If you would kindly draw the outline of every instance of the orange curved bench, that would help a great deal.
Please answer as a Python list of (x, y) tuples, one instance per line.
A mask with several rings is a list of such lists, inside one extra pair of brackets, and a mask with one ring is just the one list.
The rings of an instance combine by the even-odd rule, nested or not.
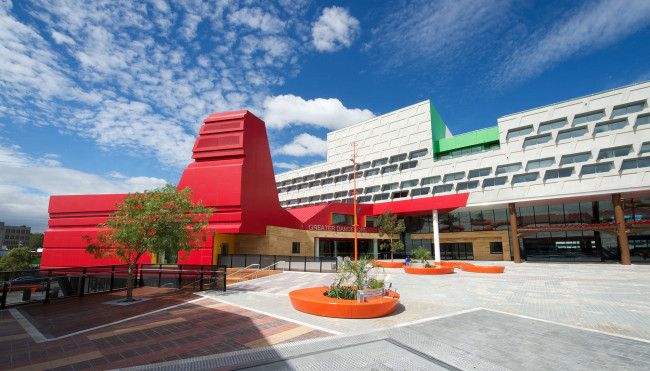
[(292, 291), (289, 294), (292, 305), (296, 310), (306, 313), (324, 317), (343, 318), (353, 318), (358, 319), (382, 317), (394, 312), (398, 304), (400, 295), (395, 292), (389, 290), (386, 296), (360, 303), (355, 300), (347, 300), (327, 297), (323, 294), (329, 289), (325, 286), (301, 289)]
[(393, 262), (389, 262), (373, 260), (372, 263), (373, 265), (378, 266), (384, 268), (400, 268), (404, 265), (404, 261)]
[(505, 269), (505, 267), (503, 266), (483, 266), (472, 265), (461, 268), (463, 271), (479, 273), (503, 273)]
[(405, 266), (404, 268), (404, 272), (410, 274), (430, 275), (449, 274), (454, 273), (454, 267), (449, 267), (437, 266), (426, 268), (419, 268), (415, 267)]

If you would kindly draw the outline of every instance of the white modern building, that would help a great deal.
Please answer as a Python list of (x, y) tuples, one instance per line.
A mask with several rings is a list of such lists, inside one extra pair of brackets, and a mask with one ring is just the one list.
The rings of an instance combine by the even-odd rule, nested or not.
[[(336, 202), (352, 202), (354, 168), (350, 160), (354, 142), (357, 149), (357, 202), (376, 203), (462, 193), (469, 193), (466, 207), (441, 216), (439, 221), (443, 259), (478, 259), (581, 260), (629, 260), (626, 250), (630, 253), (632, 262), (650, 260), (650, 82), (645, 82), (500, 117), (494, 126), (454, 136), (430, 101), (421, 102), (330, 133), (327, 137), (327, 160), (322, 163), (276, 175), (276, 179), (281, 205), (290, 208)], [(433, 236), (431, 215), (406, 216), (407, 230), (403, 237), (407, 247), (405, 254), (418, 245), (430, 246)]]

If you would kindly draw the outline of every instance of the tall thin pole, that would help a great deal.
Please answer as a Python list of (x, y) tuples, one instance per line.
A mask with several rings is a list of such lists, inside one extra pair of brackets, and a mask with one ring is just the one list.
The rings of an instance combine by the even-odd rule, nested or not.
[(357, 228), (358, 224), (357, 207), (357, 177), (356, 154), (356, 142), (353, 142), (353, 155), (352, 159), (353, 163), (353, 207), (354, 208), (353, 213), (354, 242), (354, 258), (356, 262), (358, 259), (358, 245)]

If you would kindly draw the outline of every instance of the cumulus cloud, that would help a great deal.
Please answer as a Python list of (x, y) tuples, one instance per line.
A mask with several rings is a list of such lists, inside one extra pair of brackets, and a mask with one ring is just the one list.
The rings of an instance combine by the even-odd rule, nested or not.
[(277, 33), (283, 30), (285, 26), (285, 22), (284, 22), (275, 16), (259, 8), (242, 8), (229, 15), (229, 21), (236, 25), (244, 25), (250, 28), (260, 30), (267, 33)]
[(267, 97), (263, 103), (264, 111), (264, 118), (268, 127), (278, 129), (285, 127), (293, 123), (311, 125), (323, 127), (331, 129), (337, 129), (372, 118), (375, 116), (369, 109), (346, 108), (339, 99), (331, 98), (327, 99), (321, 98), (306, 100), (301, 97), (293, 95), (278, 95), (280, 96)]
[(295, 137), (292, 142), (284, 145), (277, 149), (276, 153), (289, 155), (292, 156), (306, 156), (313, 155), (325, 157), (327, 153), (327, 141), (307, 133), (302, 133)]
[(347, 9), (339, 7), (334, 6), (324, 9), (321, 15), (312, 27), (312, 31), (313, 45), (317, 50), (327, 52), (335, 51), (346, 47), (350, 47), (360, 32), (360, 24), (358, 20), (349, 13)]
[(299, 165), (295, 163), (281, 162), (274, 162), (274, 167), (276, 167), (277, 169), (290, 170), (298, 169)]
[(0, 181), (0, 214), (5, 222), (12, 224), (23, 224), (32, 226), (33, 230), (40, 231), (45, 229), (48, 216), (47, 210), (50, 195), (80, 194), (91, 193), (124, 193), (140, 191), (161, 187), (167, 183), (164, 179), (138, 176), (130, 177), (122, 175), (118, 177), (113, 176), (109, 178), (64, 167), (59, 161), (53, 162), (53, 155), (49, 154), (41, 157), (33, 157), (26, 154), (17, 146), (1, 146), (0, 151), (0, 173), (2, 177)]

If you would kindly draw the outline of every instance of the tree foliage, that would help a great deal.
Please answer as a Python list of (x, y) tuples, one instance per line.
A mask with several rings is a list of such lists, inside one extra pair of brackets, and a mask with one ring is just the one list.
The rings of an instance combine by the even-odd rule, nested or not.
[(380, 244), (380, 248), (385, 251), (389, 249), (392, 261), (393, 259), (393, 254), (404, 249), (404, 243), (400, 240), (399, 235), (405, 231), (405, 223), (403, 219), (398, 219), (396, 215), (392, 214), (391, 210), (388, 210), (379, 216), (377, 221), (379, 232), (379, 237), (383, 238), (384, 236), (388, 239)]
[(27, 270), (31, 268), (31, 263), (33, 256), (28, 247), (18, 247), (10, 250), (7, 254), (0, 258), (0, 271), (8, 271)]
[(27, 247), (29, 247), (30, 250), (35, 251), (39, 248), (43, 248), (43, 243), (44, 237), (43, 233), (31, 233), (29, 239)]
[(115, 257), (129, 265), (129, 278), (127, 282), (127, 300), (132, 300), (132, 279), (134, 271), (141, 257), (145, 254), (185, 254), (201, 245), (205, 238), (204, 230), (211, 214), (211, 210), (202, 206), (201, 201), (196, 204), (191, 200), (191, 190), (187, 188), (178, 191), (173, 185), (169, 185), (152, 191), (130, 194), (122, 202), (117, 205), (117, 209), (107, 220), (104, 224), (100, 224), (98, 234), (95, 239), (87, 237), (89, 244), (86, 250), (97, 258), (106, 257)]

